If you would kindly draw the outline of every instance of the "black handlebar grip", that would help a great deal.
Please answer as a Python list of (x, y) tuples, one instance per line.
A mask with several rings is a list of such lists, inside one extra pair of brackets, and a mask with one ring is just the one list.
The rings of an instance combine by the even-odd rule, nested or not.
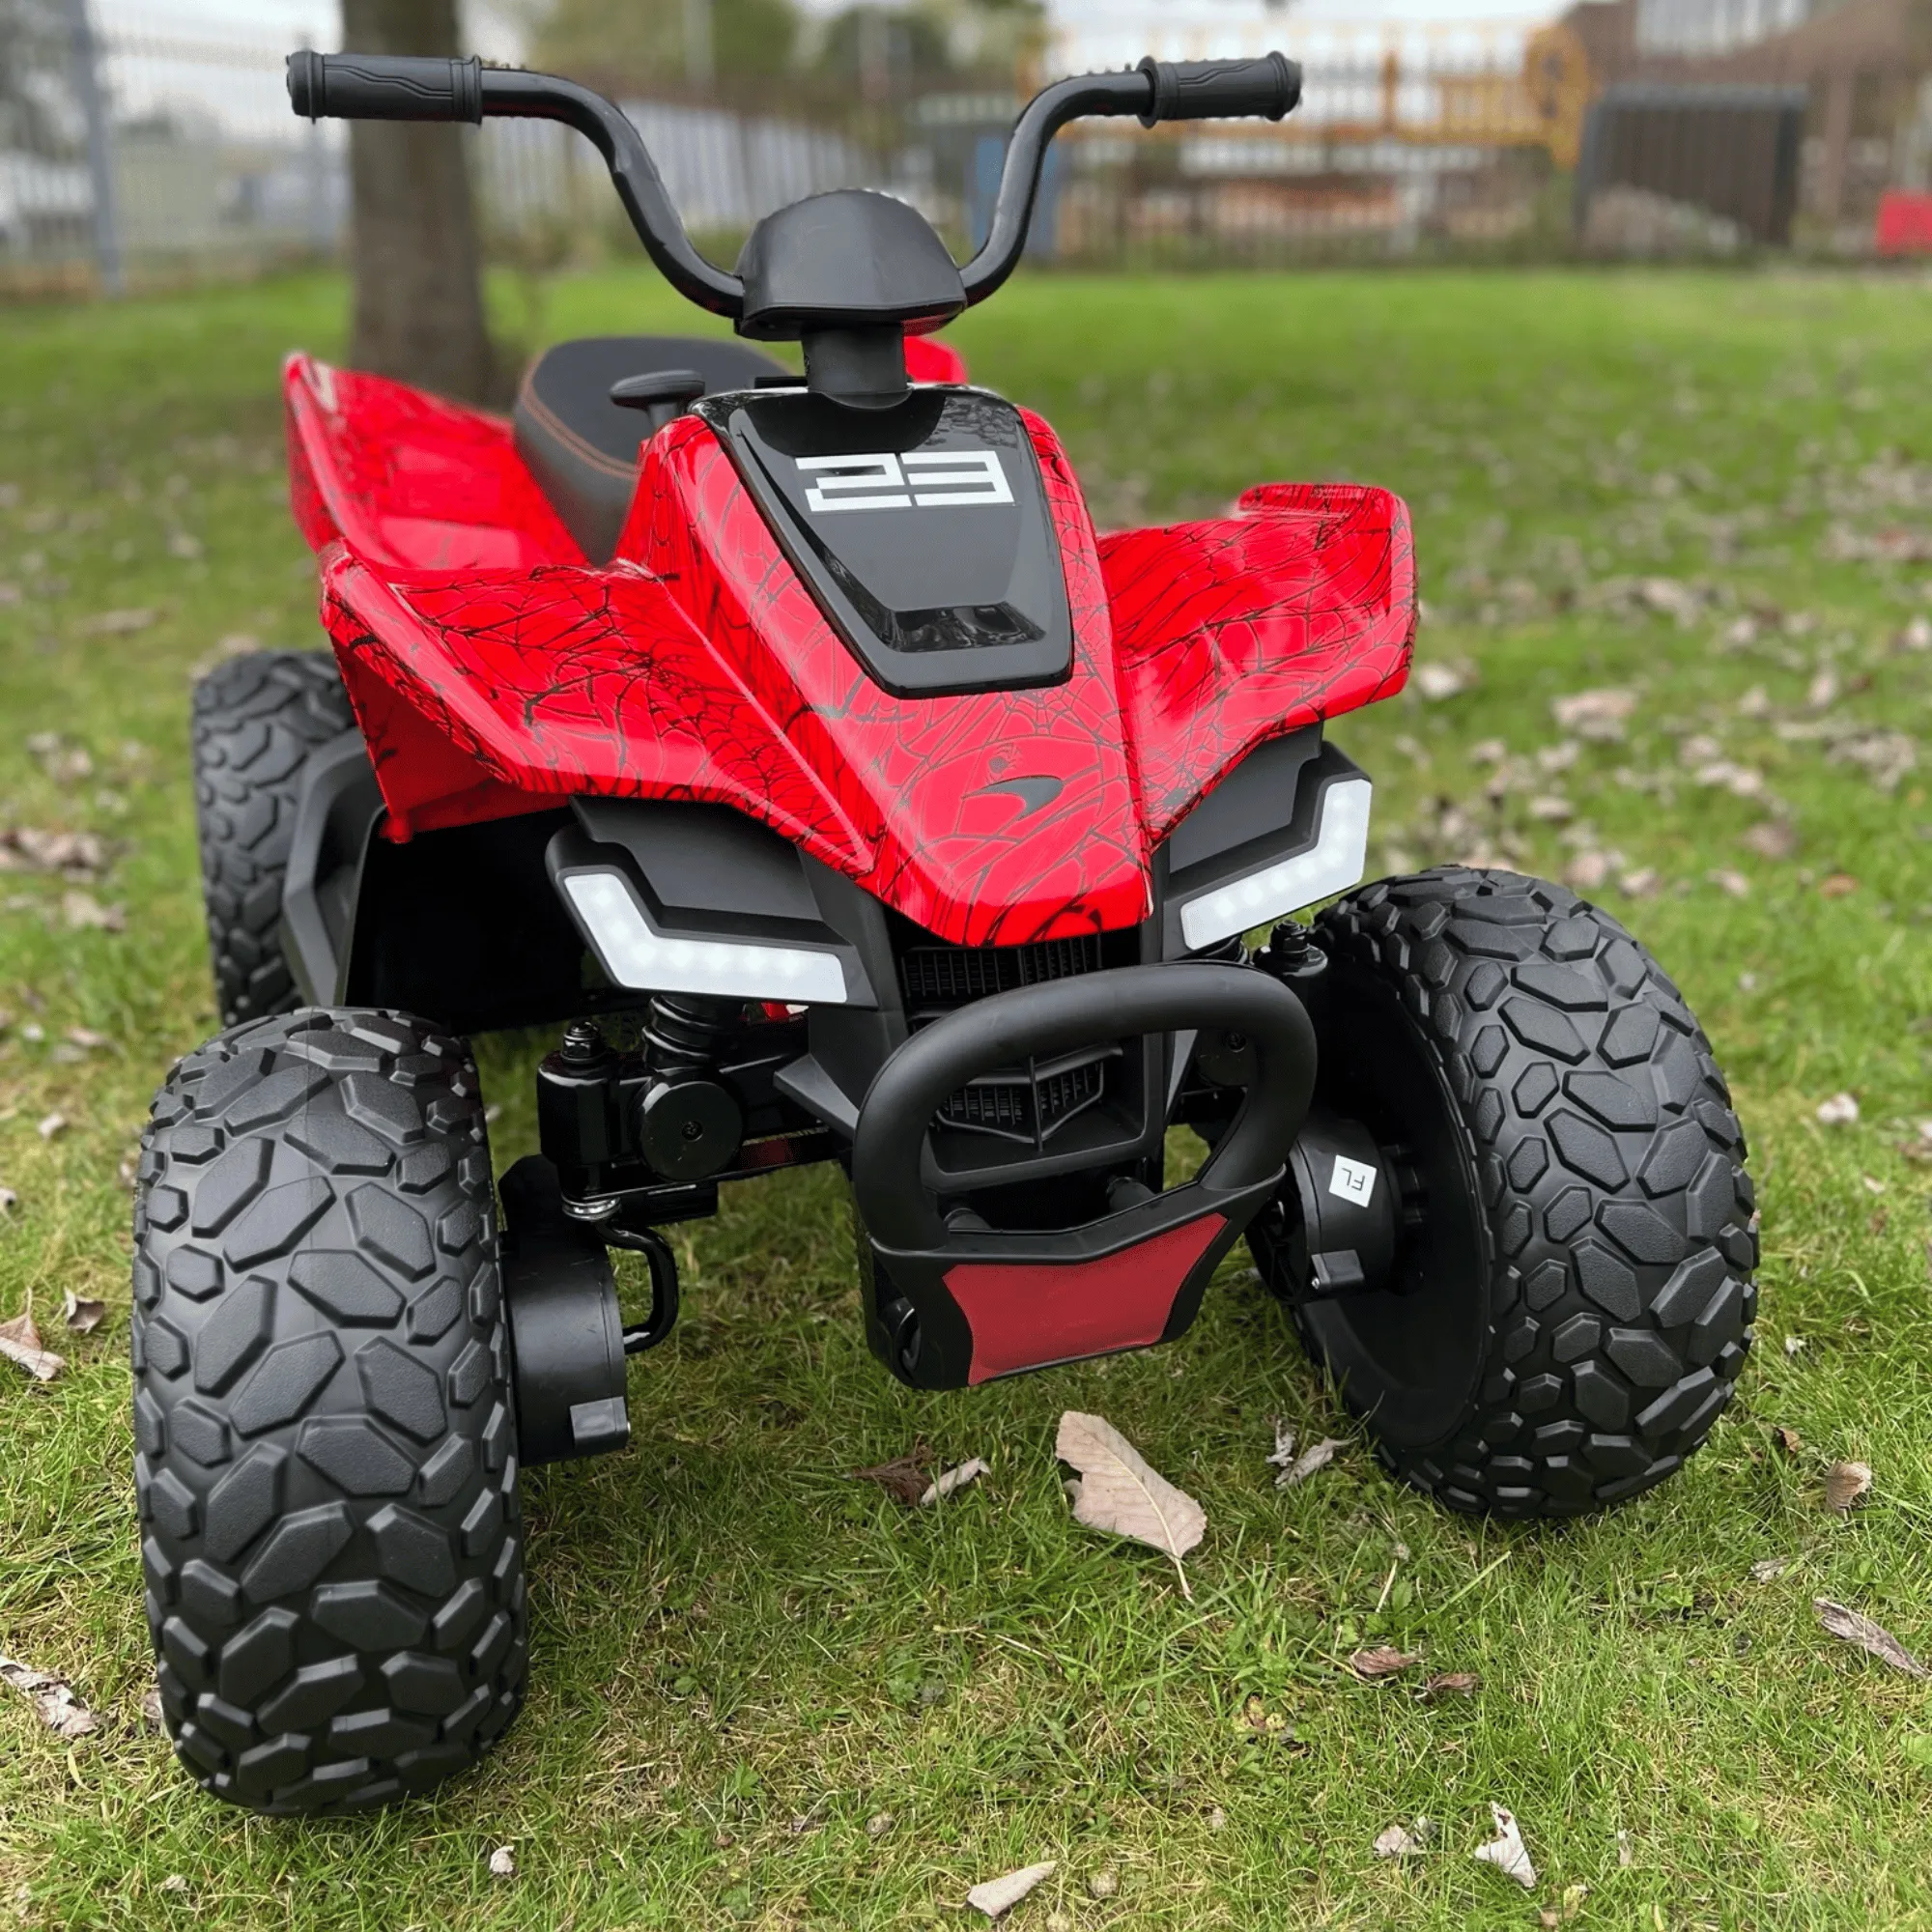
[(287, 57), (287, 86), (294, 112), (313, 121), (322, 118), (480, 123), (482, 116), (482, 65), (479, 59), (320, 53), (304, 49)]
[(1276, 50), (1257, 59), (1171, 63), (1146, 57), (1138, 69), (1151, 76), (1153, 100), (1140, 118), (1146, 128), (1163, 121), (1257, 116), (1278, 122), (1300, 101), (1303, 73), (1299, 65)]

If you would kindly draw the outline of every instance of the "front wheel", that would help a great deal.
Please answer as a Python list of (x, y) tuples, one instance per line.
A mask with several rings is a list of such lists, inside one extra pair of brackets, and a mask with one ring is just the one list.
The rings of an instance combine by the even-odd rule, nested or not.
[(1457, 1509), (1523, 1518), (1579, 1515), (1660, 1483), (1703, 1440), (1729, 1399), (1751, 1338), (1758, 1239), (1744, 1137), (1706, 1038), (1672, 982), (1621, 924), (1561, 887), (1504, 872), (1443, 867), (1364, 888), (1322, 913), (1315, 934), (1331, 960), (1314, 1002), (1321, 1059), (1317, 1103), (1366, 1127), (1401, 1198), (1393, 1264), (1366, 1286), (1327, 1293), (1308, 1279), (1299, 1198), (1293, 1187), (1249, 1231), (1263, 1281), (1289, 1301), (1311, 1355), (1331, 1373), (1390, 1469)]
[(460, 1039), (398, 1013), (309, 1009), (235, 1028), (179, 1064), (157, 1094), (142, 1152), (135, 1215), (133, 1353), (136, 1488), (161, 1704), (179, 1754), (206, 1790), (260, 1812), (316, 1814), (379, 1804), (469, 1767), (510, 1720), (523, 1698), (527, 1646), (514, 1408), (485, 1123), (473, 1062)]

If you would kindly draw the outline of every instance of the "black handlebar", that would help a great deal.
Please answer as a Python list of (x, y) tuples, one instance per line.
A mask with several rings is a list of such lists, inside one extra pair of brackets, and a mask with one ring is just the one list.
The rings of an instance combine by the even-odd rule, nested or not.
[(295, 112), (303, 117), (480, 123), (483, 114), (481, 60), (405, 56), (325, 55), (304, 49), (287, 57), (288, 91)]
[[(635, 126), (612, 102), (573, 81), (526, 71), (486, 67), (477, 59), (325, 54), (303, 49), (287, 58), (288, 92), (295, 112), (307, 117), (479, 123), (487, 116), (553, 119), (574, 127), (598, 147), (652, 263), (683, 296), (703, 307), (735, 320), (743, 315), (745, 293), (742, 278), (716, 267), (696, 250)], [(1283, 118), (1300, 99), (1301, 69), (1277, 51), (1255, 60), (1164, 63), (1149, 57), (1134, 71), (1071, 77), (1051, 85), (1026, 105), (1010, 137), (986, 242), (960, 272), (968, 304), (981, 300), (1004, 283), (1021, 257), (1035, 204), (1046, 145), (1067, 121), (1086, 116), (1136, 116), (1147, 128), (1162, 121), (1231, 117)]]
[(1147, 57), (1137, 71), (1150, 76), (1153, 84), (1153, 100), (1141, 117), (1143, 125), (1151, 128), (1160, 121), (1252, 117), (1279, 121), (1300, 101), (1301, 69), (1277, 50), (1252, 60), (1167, 63)]

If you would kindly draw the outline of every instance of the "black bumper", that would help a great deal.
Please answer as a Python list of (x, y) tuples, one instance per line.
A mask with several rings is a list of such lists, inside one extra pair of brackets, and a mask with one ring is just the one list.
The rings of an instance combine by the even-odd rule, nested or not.
[[(923, 1388), (959, 1386), (1028, 1369), (1173, 1339), (1189, 1325), (1215, 1266), (1276, 1187), (1313, 1090), (1317, 1053), (1312, 1026), (1297, 996), (1252, 966), (1181, 962), (1119, 968), (983, 998), (932, 1023), (887, 1059), (862, 1106), (852, 1155), (853, 1184), (864, 1233), (868, 1339), (898, 1378)], [(1194, 1181), (1079, 1226), (1048, 1233), (949, 1229), (929, 1181), (927, 1129), (946, 1097), (989, 1069), (1068, 1052), (1096, 1040), (1209, 1030), (1246, 1035), (1258, 1065), (1241, 1110)]]

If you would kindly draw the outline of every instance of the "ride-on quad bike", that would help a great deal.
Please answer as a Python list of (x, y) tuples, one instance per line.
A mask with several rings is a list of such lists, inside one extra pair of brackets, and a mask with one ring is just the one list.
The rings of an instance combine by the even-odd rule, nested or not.
[[(648, 254), (671, 284), (752, 340), (802, 343), (804, 377), (736, 342), (636, 337), (567, 342), (535, 362), (510, 423), (297, 355), (285, 375), (295, 515), (318, 555), (331, 657), (272, 653), (226, 662), (195, 693), (195, 753), (208, 914), (224, 1031), (166, 1078), (140, 1162), (133, 1288), (137, 1482), (162, 1702), (181, 1755), (210, 1791), (266, 1812), (374, 1805), (469, 1765), (518, 1710), (527, 1658), (519, 1467), (626, 1443), (626, 1358), (665, 1339), (678, 1307), (667, 1225), (712, 1213), (722, 1185), (824, 1160), (850, 1176), (869, 1347), (908, 1385), (940, 1389), (1179, 1338), (1238, 1239), (1393, 1471), (1459, 1510), (1565, 1517), (1636, 1494), (1677, 1468), (1724, 1407), (1750, 1337), (1756, 1235), (1743, 1137), (1704, 1037), (1676, 989), (1620, 924), (1557, 885), (1457, 866), (1362, 887), (1371, 786), (1322, 725), (1403, 686), (1416, 613), (1408, 515), (1378, 488), (1264, 484), (1222, 518), (1096, 537), (1065, 453), (1046, 423), (979, 387), (924, 334), (1002, 286), (1022, 251), (1046, 141), (1074, 115), (1282, 116), (1298, 99), (1298, 71), (1279, 55), (1061, 80), (1019, 117), (985, 245), (962, 270), (911, 207), (872, 192), (823, 193), (760, 221), (729, 274), (696, 253), (631, 123), (572, 82), (460, 62), (301, 54), (290, 61), (294, 105), (310, 116), (560, 119), (598, 143)], [(559, 1026), (537, 1078), (541, 1150), (494, 1181), (470, 1032)], [(608, 1254), (648, 1258), (649, 1315), (625, 1325)], [(1194, 1179), (1166, 1185), (1165, 1139), (1184, 1122), (1212, 1149)], [(1309, 929), (1287, 916), (1342, 893)]]

